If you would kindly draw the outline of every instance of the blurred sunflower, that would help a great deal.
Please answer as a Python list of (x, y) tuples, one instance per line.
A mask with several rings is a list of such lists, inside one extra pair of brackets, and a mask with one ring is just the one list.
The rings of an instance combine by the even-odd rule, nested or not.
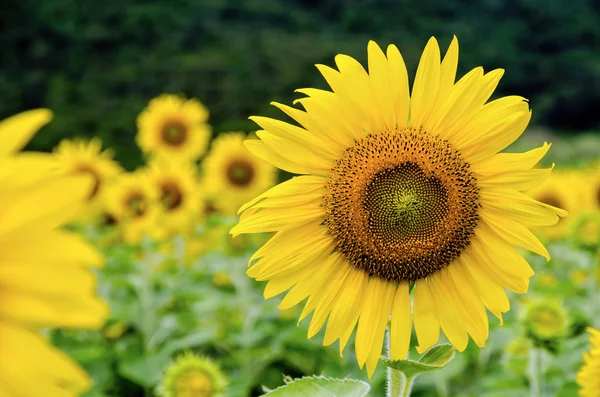
[(584, 363), (577, 375), (577, 383), (581, 388), (578, 394), (582, 397), (600, 397), (600, 331), (591, 328), (587, 331), (591, 332), (590, 341), (592, 347), (589, 352), (583, 354)]
[(129, 174), (123, 174), (112, 184), (107, 187), (104, 197), (106, 212), (120, 226), (123, 240), (129, 243), (139, 243), (145, 234), (152, 235), (156, 232), (156, 221), (160, 213), (161, 209), (158, 203), (159, 198), (158, 192), (154, 187), (150, 178), (147, 170), (140, 170)]
[(535, 189), (528, 193), (536, 200), (554, 207), (565, 209), (569, 214), (569, 216), (560, 220), (557, 224), (549, 226), (545, 225), (536, 225), (535, 229), (539, 234), (548, 239), (554, 240), (566, 238), (572, 223), (583, 209), (582, 196), (582, 190), (584, 187), (584, 181), (574, 170), (563, 170), (554, 172), (545, 182)]
[(532, 340), (535, 345), (548, 348), (554, 350), (562, 338), (567, 335), (569, 328), (569, 320), (566, 312), (563, 306), (560, 302), (553, 300), (537, 300), (527, 303), (523, 324), (526, 334)]
[(203, 163), (204, 183), (208, 196), (218, 199), (217, 207), (226, 214), (235, 214), (242, 204), (274, 185), (276, 181), (277, 169), (270, 164), (252, 155), (244, 145), (245, 134), (240, 131), (221, 134), (213, 140), (210, 152)]
[(99, 138), (95, 137), (88, 141), (82, 139), (62, 140), (54, 150), (61, 172), (72, 173), (85, 173), (91, 175), (94, 180), (94, 186), (87, 200), (88, 205), (83, 208), (81, 215), (77, 217), (82, 220), (90, 220), (96, 218), (99, 214), (101, 210), (101, 199), (102, 193), (106, 185), (116, 178), (123, 170), (119, 164), (113, 160), (114, 155), (114, 151), (110, 149), (102, 151), (102, 143)]
[(158, 222), (159, 227), (163, 229), (166, 236), (185, 232), (192, 226), (192, 222), (197, 222), (200, 215), (201, 198), (200, 189), (196, 177), (196, 169), (188, 162), (166, 161), (163, 159), (156, 159), (150, 163), (148, 172), (150, 181), (157, 193), (162, 209)]
[(158, 394), (163, 397), (221, 397), (225, 395), (225, 389), (227, 385), (227, 380), (217, 365), (207, 358), (201, 357), (189, 352), (187, 352), (177, 358), (167, 369), (158, 390)]
[(598, 161), (586, 169), (583, 176), (586, 182), (583, 187), (585, 188), (585, 201), (588, 206), (590, 210), (600, 211), (600, 161)]
[(74, 328), (99, 328), (107, 316), (107, 306), (95, 295), (95, 278), (88, 266), (98, 267), (104, 262), (98, 252), (80, 237), (59, 228), (77, 213), (93, 189), (91, 177), (56, 175), (57, 163), (52, 155), (39, 153), (19, 153), (39, 128), (51, 120), (52, 114), (45, 108), (18, 114), (0, 122), (0, 235), (0, 350), (2, 357), (0, 361), (0, 395), (7, 397), (26, 396), (77, 396), (91, 387), (91, 381), (85, 372), (72, 360), (48, 344), (40, 330), (57, 327)]
[[(498, 317), (510, 307), (504, 288), (520, 293), (526, 293), (533, 270), (514, 246), (521, 247), (549, 258), (547, 250), (527, 228), (531, 225), (554, 225), (565, 211), (532, 199), (522, 191), (533, 189), (545, 180), (552, 170), (533, 168), (549, 149), (548, 144), (525, 153), (499, 153), (522, 134), (532, 116), (525, 98), (517, 96), (502, 97), (486, 104), (504, 72), (496, 69), (485, 74), (479, 66), (455, 83), (459, 44), (455, 37), (442, 61), (437, 41), (432, 37), (423, 51), (410, 98), (405, 64), (396, 46), (388, 46), (387, 57), (372, 40), (368, 46), (368, 74), (354, 58), (339, 54), (335, 59), (339, 70), (317, 65), (334, 92), (312, 89), (297, 90), (308, 96), (298, 100), (306, 111), (274, 103), (305, 128), (261, 116), (251, 118), (265, 130), (256, 133), (261, 139), (244, 142), (252, 153), (289, 172), (304, 174), (274, 187), (243, 206), (240, 223), (231, 230), (231, 234), (271, 232), (278, 233), (253, 255), (248, 275), (258, 280), (269, 280), (264, 293), (266, 299), (289, 290), (279, 307), (284, 310), (308, 298), (300, 319), (312, 314), (308, 337), (314, 336), (327, 323), (323, 344), (328, 345), (339, 339), (342, 350), (357, 326), (355, 343), (357, 361), (372, 375), (380, 358), (386, 326), (390, 318), (391, 359), (404, 359), (408, 353), (413, 317), (420, 353), (438, 342), (441, 327), (449, 341), (460, 351), (466, 348), (470, 335), (478, 346), (485, 346), (489, 331), (486, 307)], [(414, 286), (412, 314), (410, 292)]]
[(211, 128), (207, 122), (209, 113), (206, 107), (199, 101), (195, 99), (185, 99), (179, 96), (170, 94), (163, 94), (151, 100), (146, 108), (139, 115), (137, 121), (138, 133), (136, 137), (137, 144), (144, 153), (166, 157), (180, 161), (195, 160), (205, 153), (211, 133)]

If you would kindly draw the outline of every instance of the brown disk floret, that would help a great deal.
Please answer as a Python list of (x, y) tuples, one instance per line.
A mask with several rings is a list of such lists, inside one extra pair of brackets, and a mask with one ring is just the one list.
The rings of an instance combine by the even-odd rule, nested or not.
[(356, 267), (365, 271), (370, 275), (397, 282), (404, 281), (414, 281), (428, 276), (450, 264), (469, 245), (478, 222), (479, 194), (476, 178), (458, 151), (452, 148), (448, 142), (436, 136), (429, 135), (419, 129), (403, 128), (378, 134), (368, 135), (346, 150), (336, 164), (326, 182), (326, 193), (324, 198), (325, 224), (336, 243), (336, 248)]
[(164, 208), (168, 211), (172, 211), (178, 208), (182, 205), (183, 201), (183, 194), (179, 185), (175, 182), (168, 181), (163, 183), (160, 187), (160, 200)]
[(242, 159), (235, 159), (228, 164), (226, 168), (226, 172), (227, 178), (230, 184), (235, 186), (242, 187), (246, 186), (250, 184), (254, 178), (255, 171), (253, 165), (246, 160)]
[(169, 120), (165, 122), (160, 130), (161, 138), (163, 142), (170, 146), (179, 146), (185, 143), (188, 133), (186, 125), (182, 122), (178, 120)]

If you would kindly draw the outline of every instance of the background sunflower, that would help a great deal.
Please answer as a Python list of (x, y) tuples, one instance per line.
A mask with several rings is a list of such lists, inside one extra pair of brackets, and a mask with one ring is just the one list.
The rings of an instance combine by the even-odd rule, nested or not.
[(151, 100), (148, 105), (139, 115), (137, 121), (138, 133), (136, 137), (136, 141), (141, 150), (145, 153), (183, 161), (188, 160), (192, 161), (200, 157), (206, 150), (212, 129), (208, 123), (208, 111), (202, 103), (195, 99), (185, 99), (179, 96), (171, 94), (164, 94)]
[(245, 134), (241, 132), (229, 132), (219, 136), (212, 142), (210, 152), (202, 163), (203, 175), (203, 184), (208, 197), (218, 201), (219, 208), (223, 213), (232, 215), (236, 214), (239, 207), (253, 197), (263, 192), (275, 183), (277, 174), (277, 169), (268, 163), (252, 155), (244, 145)]

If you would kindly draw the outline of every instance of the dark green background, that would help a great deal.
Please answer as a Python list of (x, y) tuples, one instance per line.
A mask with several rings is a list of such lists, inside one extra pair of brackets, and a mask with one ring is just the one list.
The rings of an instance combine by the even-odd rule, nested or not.
[(291, 102), (294, 88), (310, 86), (325, 87), (314, 63), (333, 65), (334, 54), (347, 53), (365, 62), (367, 40), (373, 39), (383, 46), (392, 43), (399, 45), (412, 73), (429, 36), (435, 35), (445, 50), (454, 33), (458, 36), (461, 49), (459, 73), (482, 64), (487, 70), (501, 66), (507, 71), (499, 87), (498, 94), (518, 94), (530, 98), (535, 124), (571, 134), (600, 128), (600, 88), (600, 2), (591, 0), (509, 0), (457, 1), (393, 0), (382, 1), (334, 0), (309, 1), (289, 0), (215, 0), (131, 1), (4, 0), (0, 6), (0, 40), (2, 51), (0, 62), (0, 118), (26, 109), (44, 106), (55, 110), (55, 121), (36, 136), (31, 148), (50, 149), (63, 137), (77, 135), (98, 135), (117, 150), (118, 159), (131, 169), (141, 158), (134, 143), (135, 118), (149, 99), (163, 92), (181, 93), (199, 98), (209, 107), (215, 132), (236, 129), (254, 129), (247, 117), (253, 114), (277, 115), (278, 111), (267, 104), (272, 100)]

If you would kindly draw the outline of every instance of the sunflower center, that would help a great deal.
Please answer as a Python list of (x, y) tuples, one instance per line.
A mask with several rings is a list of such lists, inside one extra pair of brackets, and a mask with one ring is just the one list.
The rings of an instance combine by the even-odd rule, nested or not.
[(81, 164), (76, 168), (76, 172), (88, 174), (92, 176), (94, 180), (94, 184), (87, 198), (89, 202), (96, 197), (99, 192), (101, 183), (101, 178), (97, 171), (92, 167), (86, 164)]
[(600, 185), (599, 183), (596, 189), (596, 203), (599, 207), (600, 205)]
[(168, 211), (172, 211), (178, 208), (182, 205), (183, 201), (183, 194), (181, 190), (177, 184), (172, 182), (167, 182), (160, 186), (161, 194), (160, 200), (164, 208)]
[(175, 385), (176, 392), (173, 396), (182, 397), (209, 397), (213, 395), (213, 387), (212, 380), (208, 375), (201, 371), (195, 370), (190, 370), (180, 375), (180, 376)]
[(336, 164), (327, 180), (324, 204), (326, 213), (325, 223), (336, 244), (336, 248), (356, 267), (373, 276), (392, 281), (414, 281), (432, 274), (450, 264), (469, 245), (478, 221), (479, 193), (476, 180), (469, 166), (458, 152), (445, 140), (427, 134), (420, 129), (404, 128), (367, 136), (345, 151)]
[(165, 123), (161, 131), (163, 140), (166, 143), (171, 146), (178, 146), (182, 145), (185, 141), (187, 136), (187, 130), (186, 126), (182, 123), (178, 121), (170, 121)]
[(135, 218), (143, 217), (146, 212), (147, 208), (147, 203), (145, 198), (143, 194), (137, 192), (132, 194), (125, 200), (125, 204), (128, 209), (131, 216)]
[(247, 161), (243, 160), (234, 160), (227, 166), (226, 172), (227, 178), (232, 185), (241, 187), (249, 185), (252, 181), (254, 177), (254, 169), (252, 166), (252, 164)]
[(554, 195), (550, 194), (546, 194), (539, 198), (539, 202), (540, 201), (548, 205), (559, 208), (563, 208), (563, 206), (560, 199)]

